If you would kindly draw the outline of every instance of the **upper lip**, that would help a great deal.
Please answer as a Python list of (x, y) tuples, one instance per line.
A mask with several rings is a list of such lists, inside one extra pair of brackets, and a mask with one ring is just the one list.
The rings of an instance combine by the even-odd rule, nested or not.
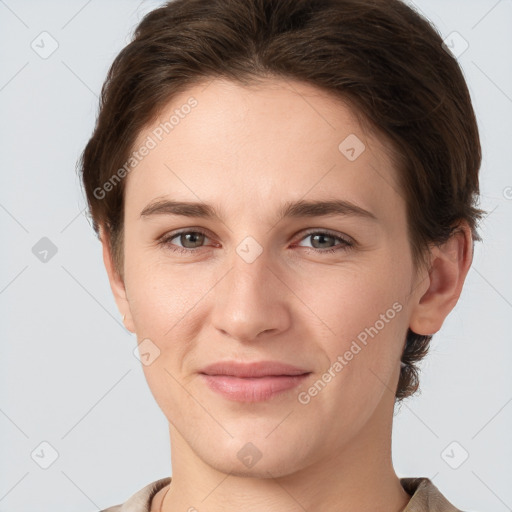
[(222, 375), (233, 376), (242, 378), (287, 375), (299, 375), (311, 372), (293, 365), (283, 363), (276, 361), (266, 361), (248, 362), (244, 363), (231, 361), (220, 361), (207, 366), (200, 371), (200, 373), (210, 375)]

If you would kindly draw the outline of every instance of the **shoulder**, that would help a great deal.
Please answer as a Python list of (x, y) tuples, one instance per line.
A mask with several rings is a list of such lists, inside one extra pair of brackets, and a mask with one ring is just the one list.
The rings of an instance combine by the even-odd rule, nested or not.
[(418, 478), (400, 478), (400, 482), (405, 491), (412, 496), (403, 512), (463, 512), (447, 500), (430, 479), (423, 477)]
[(151, 502), (155, 494), (162, 488), (169, 484), (171, 480), (171, 477), (167, 477), (155, 481), (145, 486), (133, 494), (123, 503), (100, 510), (100, 512), (150, 512)]

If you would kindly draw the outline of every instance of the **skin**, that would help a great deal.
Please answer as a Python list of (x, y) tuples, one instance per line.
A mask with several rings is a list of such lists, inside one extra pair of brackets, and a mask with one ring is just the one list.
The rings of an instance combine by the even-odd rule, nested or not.
[[(141, 341), (149, 338), (161, 354), (143, 370), (153, 395), (168, 420), (172, 451), (172, 483), (153, 500), (152, 510), (250, 511), (357, 510), (401, 511), (409, 501), (391, 464), (391, 429), (401, 356), (408, 326), (419, 334), (435, 334), (458, 299), (473, 256), (470, 228), (465, 223), (445, 245), (431, 249), (430, 270), (415, 270), (406, 231), (406, 205), (397, 185), (397, 175), (385, 141), (364, 131), (347, 104), (306, 83), (274, 79), (250, 88), (219, 79), (199, 85), (172, 99), (155, 122), (140, 133), (135, 148), (192, 95), (199, 103), (127, 176), (125, 199), (124, 282), (114, 269), (106, 232), (102, 231), (103, 255), (112, 290), (126, 326)], [(241, 361), (276, 360), (312, 371), (305, 384), (259, 403), (233, 402), (210, 390), (197, 373), (207, 364), (226, 359)], [(298, 393), (309, 389), (361, 333), (397, 302), (403, 307), (307, 405), (298, 402)], [(346, 215), (278, 219), (283, 202), (298, 200), (346, 199), (376, 215), (377, 221)], [(141, 218), (141, 211), (154, 199), (211, 202), (222, 220), (162, 214)], [(367, 148), (352, 162), (337, 147), (349, 134), (355, 134)], [(264, 251), (250, 264), (235, 249), (248, 236), (252, 236)], [(158, 239), (182, 229), (206, 229), (207, 237), (198, 241), (177, 236), (163, 245)], [(236, 455), (250, 441), (261, 453), (260, 461), (248, 468)], [(356, 241), (348, 250), (337, 238), (318, 239), (309, 232), (314, 228)], [(171, 247), (189, 247), (189, 255), (173, 253)], [(333, 254), (320, 254), (330, 247), (341, 249)]]

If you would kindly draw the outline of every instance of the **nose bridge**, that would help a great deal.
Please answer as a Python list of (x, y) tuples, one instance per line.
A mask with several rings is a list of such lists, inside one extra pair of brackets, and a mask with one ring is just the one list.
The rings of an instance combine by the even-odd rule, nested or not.
[(253, 241), (244, 241), (239, 244), (231, 258), (231, 265), (230, 280), (227, 298), (235, 304), (238, 303), (243, 307), (249, 302), (256, 306), (263, 306), (273, 300), (269, 294), (264, 301), (266, 293), (270, 291), (269, 282), (272, 275), (269, 268), (270, 262), (268, 256), (268, 251), (264, 251), (262, 246), (256, 247)]
[(239, 299), (251, 299), (256, 301), (265, 287), (265, 279), (268, 281), (270, 273), (269, 264), (270, 264), (267, 252), (258, 244), (259, 248), (255, 246), (254, 242), (248, 241), (243, 241), (237, 247), (231, 259), (230, 293), (233, 298), (239, 296)]

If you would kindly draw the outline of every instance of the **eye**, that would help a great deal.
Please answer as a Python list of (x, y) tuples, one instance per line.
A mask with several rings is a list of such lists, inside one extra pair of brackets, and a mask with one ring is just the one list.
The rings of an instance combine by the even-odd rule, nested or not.
[[(311, 231), (301, 240), (303, 241), (309, 238), (313, 245), (312, 249), (315, 253), (319, 253), (323, 254), (336, 252), (350, 249), (354, 246), (353, 242), (339, 235), (326, 231)], [(332, 246), (332, 242), (340, 241), (340, 244)], [(297, 244), (299, 246), (304, 247), (303, 245)], [(307, 246), (306, 249), (310, 249)]]
[[(189, 230), (187, 231), (182, 231), (166, 235), (159, 240), (159, 244), (167, 247), (174, 252), (181, 253), (191, 253), (202, 247), (202, 245), (207, 238), (208, 240), (207, 234), (201, 230)], [(176, 238), (181, 245), (177, 245), (171, 242)]]

